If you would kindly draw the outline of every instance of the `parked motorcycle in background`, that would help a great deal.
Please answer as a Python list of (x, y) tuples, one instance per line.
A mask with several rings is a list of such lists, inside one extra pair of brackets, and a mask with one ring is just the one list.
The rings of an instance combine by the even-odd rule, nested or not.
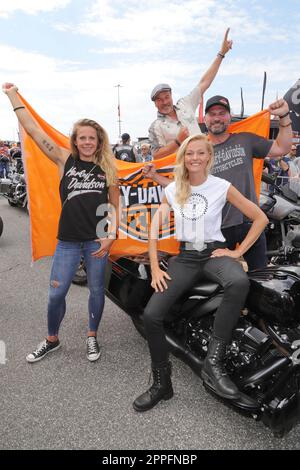
[(289, 184), (278, 186), (276, 183), (276, 174), (275, 177), (263, 173), (262, 181), (268, 185), (268, 189), (262, 190), (260, 196), (260, 207), (266, 214), (269, 219), (269, 223), (265, 231), (267, 242), (267, 254), (269, 259), (273, 264), (282, 265), (300, 265), (300, 201), (296, 192), (292, 190)]
[[(0, 178), (0, 196), (4, 195), (9, 189), (11, 184), (11, 180), (9, 178), (3, 177), (5, 178)], [(0, 216), (0, 237), (2, 234), (4, 225), (3, 220)]]
[(7, 199), (9, 204), (14, 207), (27, 208), (28, 201), (26, 183), (24, 172), (23, 163), (21, 158), (16, 158), (14, 164), (14, 168), (10, 176), (11, 180), (11, 184), (9, 186), (7, 192), (3, 194)]
[(85, 264), (84, 259), (85, 258), (81, 257), (80, 263), (78, 268), (72, 281), (73, 284), (80, 285), (86, 285), (87, 283), (87, 276)]

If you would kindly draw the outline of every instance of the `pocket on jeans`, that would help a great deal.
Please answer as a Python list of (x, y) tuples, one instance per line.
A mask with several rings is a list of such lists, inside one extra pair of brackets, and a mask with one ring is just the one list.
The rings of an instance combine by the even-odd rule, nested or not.
[(99, 249), (101, 247), (101, 243), (96, 241), (89, 241), (88, 243), (88, 247), (95, 251)]

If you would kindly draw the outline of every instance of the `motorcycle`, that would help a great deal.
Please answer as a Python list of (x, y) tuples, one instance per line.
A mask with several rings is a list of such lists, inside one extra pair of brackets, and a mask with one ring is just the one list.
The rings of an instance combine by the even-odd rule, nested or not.
[[(4, 195), (9, 189), (11, 182), (11, 180), (10, 179), (5, 177), (6, 178), (0, 178), (0, 195)], [(3, 225), (3, 220), (0, 216), (0, 236), (2, 235), (3, 231), (4, 223)]]
[[(235, 410), (262, 422), (270, 428), (275, 436), (281, 437), (292, 429), (299, 420), (300, 412), (300, 266), (274, 266), (248, 273), (250, 282), (250, 289), (245, 306), (233, 334), (232, 341), (227, 350), (225, 368), (242, 393), (252, 400), (252, 405), (242, 399), (226, 400), (219, 397), (204, 383), (205, 388), (212, 394)], [(199, 377), (213, 329), (214, 314), (221, 301), (223, 293), (222, 288), (216, 283), (201, 280), (201, 282), (179, 299), (169, 313), (165, 321), (165, 334), (171, 352), (190, 366)], [(124, 258), (108, 262), (106, 277), (106, 295), (130, 316), (137, 331), (144, 337), (143, 310), (152, 294), (150, 265), (145, 260)], [(168, 257), (161, 256), (160, 263), (161, 269), (167, 269)]]
[(15, 207), (19, 207), (27, 209), (28, 199), (27, 193), (26, 182), (22, 161), (21, 159), (16, 159), (16, 171), (12, 174), (11, 179), (11, 183), (7, 191), (3, 196), (7, 198), (9, 205)]
[(263, 174), (262, 181), (268, 184), (270, 189), (261, 191), (260, 198), (260, 206), (269, 219), (269, 223), (265, 231), (267, 243), (267, 254), (270, 261), (274, 264), (283, 265), (296, 264), (300, 264), (300, 205), (298, 196), (288, 185), (280, 186), (276, 185), (276, 177)]

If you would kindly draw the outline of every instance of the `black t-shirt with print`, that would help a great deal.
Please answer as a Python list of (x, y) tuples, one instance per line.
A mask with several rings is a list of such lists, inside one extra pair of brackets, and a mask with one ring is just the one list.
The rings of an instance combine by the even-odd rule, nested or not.
[[(62, 209), (59, 223), (58, 236), (58, 240), (69, 241), (88, 241), (98, 238), (96, 232), (97, 224), (102, 221), (106, 221), (107, 211), (108, 191), (106, 177), (100, 167), (92, 162), (87, 162), (80, 160), (76, 160), (70, 155), (66, 162), (63, 176), (60, 183), (60, 194), (62, 205)], [(101, 226), (106, 228), (106, 223), (102, 223)], [(96, 215), (97, 209), (100, 215)], [(103, 208), (98, 207), (103, 204)]]
[[(257, 199), (255, 191), (253, 172), (253, 158), (265, 158), (268, 154), (274, 141), (263, 138), (256, 134), (245, 132), (232, 134), (225, 142), (214, 145), (214, 164), (211, 173), (215, 176), (223, 178), (231, 183), (249, 200), (257, 204)], [(223, 213), (223, 218), (222, 227), (224, 228), (242, 224), (244, 220), (247, 220), (239, 210), (227, 202), (224, 208)]]

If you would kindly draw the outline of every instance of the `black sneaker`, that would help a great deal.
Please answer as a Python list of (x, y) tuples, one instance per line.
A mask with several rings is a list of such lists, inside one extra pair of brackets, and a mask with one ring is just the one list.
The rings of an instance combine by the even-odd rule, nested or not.
[(99, 345), (96, 338), (97, 337), (91, 336), (87, 338), (87, 357), (89, 361), (95, 361), (99, 359), (101, 353)]
[(45, 340), (41, 342), (38, 346), (36, 350), (26, 356), (26, 360), (31, 363), (41, 360), (44, 356), (48, 354), (48, 353), (56, 350), (61, 346), (59, 340), (58, 340), (54, 342), (49, 342), (46, 338)]

